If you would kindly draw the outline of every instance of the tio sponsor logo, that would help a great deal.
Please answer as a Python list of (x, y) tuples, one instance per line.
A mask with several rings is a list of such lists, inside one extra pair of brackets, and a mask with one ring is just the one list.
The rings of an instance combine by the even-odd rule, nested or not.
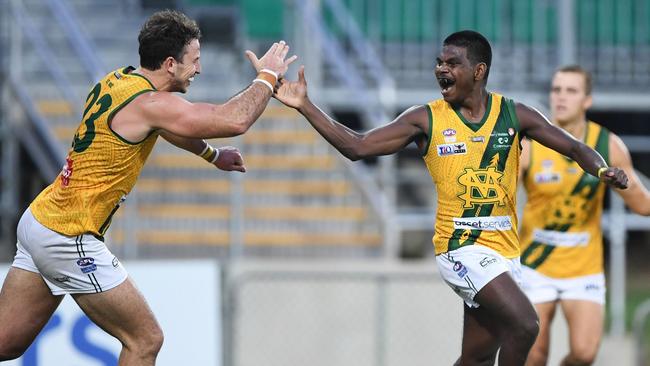
[(438, 155), (442, 157), (442, 156), (457, 155), (463, 155), (467, 153), (466, 143), (462, 142), (461, 143), (447, 144), (442, 144), (437, 146)]

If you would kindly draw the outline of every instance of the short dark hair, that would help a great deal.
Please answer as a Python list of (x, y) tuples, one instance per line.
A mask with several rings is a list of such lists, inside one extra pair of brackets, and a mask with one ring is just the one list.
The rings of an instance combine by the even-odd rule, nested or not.
[(463, 30), (452, 34), (445, 38), (443, 45), (451, 45), (464, 48), (467, 50), (467, 57), (473, 65), (480, 63), (485, 63), (487, 67), (485, 78), (486, 82), (489, 73), (492, 57), (492, 52), (490, 44), (486, 38), (481, 34), (475, 31), (469, 30)]
[(170, 56), (179, 62), (182, 58), (185, 47), (194, 39), (200, 39), (201, 33), (196, 22), (180, 12), (172, 10), (163, 10), (157, 12), (150, 16), (144, 24), (138, 36), (139, 45), (140, 65), (145, 68), (151, 70), (156, 70), (160, 68), (165, 59)]
[(591, 95), (592, 89), (592, 78), (591, 73), (579, 65), (575, 64), (569, 65), (563, 66), (557, 69), (556, 73), (561, 72), (567, 72), (578, 73), (583, 75), (585, 83), (585, 95)]

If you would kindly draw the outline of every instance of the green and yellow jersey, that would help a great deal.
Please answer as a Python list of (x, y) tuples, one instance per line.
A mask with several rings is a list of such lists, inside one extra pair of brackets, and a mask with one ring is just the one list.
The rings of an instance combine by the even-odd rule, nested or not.
[(128, 142), (110, 129), (110, 123), (114, 114), (139, 95), (156, 89), (147, 79), (131, 72), (134, 68), (128, 67), (110, 73), (94, 86), (87, 98), (82, 119), (75, 135), (63, 169), (55, 181), (39, 194), (30, 206), (33, 215), (41, 224), (58, 233), (71, 236), (89, 233), (102, 237), (110, 224), (112, 216), (135, 184), (141, 170), (157, 139), (157, 134), (151, 134), (142, 141), (135, 143)]
[[(522, 245), (522, 264), (534, 269), (547, 276), (554, 278), (567, 278), (594, 274), (603, 272), (603, 253), (601, 223), (605, 185), (597, 178), (583, 171), (577, 163), (552, 150), (532, 141), (530, 145), (530, 163), (524, 178), (524, 183), (528, 196), (528, 200), (525, 206), (521, 231)], [(608, 161), (609, 131), (589, 120), (586, 129), (584, 142), (601, 154)]]
[(489, 96), (485, 117), (478, 123), (470, 123), (456, 110), (443, 100), (437, 100), (427, 104), (430, 115), (430, 139), (423, 158), (437, 188), (438, 204), (433, 242), (436, 254), (444, 253), (468, 245), (478, 244), (492, 248), (507, 258), (514, 258), (520, 255), (517, 229), (516, 196), (520, 151), (520, 129), (513, 101), (492, 92)]

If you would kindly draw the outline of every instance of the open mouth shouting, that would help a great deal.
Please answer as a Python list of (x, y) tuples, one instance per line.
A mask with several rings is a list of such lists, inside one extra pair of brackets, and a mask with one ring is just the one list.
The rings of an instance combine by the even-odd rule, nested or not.
[(455, 80), (447, 77), (438, 77), (437, 79), (439, 85), (441, 89), (441, 94), (444, 96), (448, 95), (451, 91), (453, 87), (455, 84)]

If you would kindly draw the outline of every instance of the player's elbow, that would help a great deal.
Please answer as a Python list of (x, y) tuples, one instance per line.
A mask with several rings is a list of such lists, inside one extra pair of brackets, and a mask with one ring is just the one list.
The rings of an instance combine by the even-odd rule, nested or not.
[(356, 161), (367, 158), (371, 156), (367, 150), (363, 148), (363, 146), (359, 144), (354, 144), (340, 149), (339, 150), (346, 158), (352, 161)]
[(642, 201), (643, 203), (639, 204), (632, 205), (628, 205), (631, 211), (635, 213), (636, 214), (643, 216), (650, 216), (650, 197), (648, 200)]
[(362, 159), (363, 158), (361, 155), (354, 153), (344, 153), (343, 155), (348, 159), (352, 161), (357, 161)]
[(251, 125), (248, 121), (242, 120), (236, 120), (238, 121), (233, 121), (233, 123), (231, 123), (230, 128), (231, 136), (238, 136), (243, 134), (248, 131)]
[(251, 122), (243, 118), (232, 118), (219, 121), (215, 124), (215, 129), (223, 131), (218, 137), (232, 137), (241, 135), (248, 131), (248, 130), (252, 124)]

